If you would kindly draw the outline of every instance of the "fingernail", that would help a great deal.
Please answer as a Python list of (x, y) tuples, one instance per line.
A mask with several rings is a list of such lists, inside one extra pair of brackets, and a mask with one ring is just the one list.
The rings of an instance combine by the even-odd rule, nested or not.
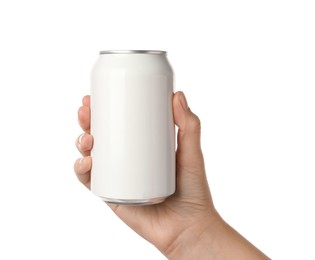
[(84, 158), (80, 158), (78, 164), (81, 165), (83, 164)]
[(82, 139), (85, 134), (84, 133), (80, 135), (78, 139), (78, 144), (81, 145), (82, 141)]
[(181, 92), (181, 94), (179, 98), (180, 99), (180, 103), (182, 107), (186, 112), (188, 108), (188, 104), (185, 96), (183, 92)]

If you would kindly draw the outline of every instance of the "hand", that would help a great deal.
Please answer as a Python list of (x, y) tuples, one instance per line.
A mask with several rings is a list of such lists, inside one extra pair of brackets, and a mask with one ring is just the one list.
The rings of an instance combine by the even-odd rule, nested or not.
[[(215, 210), (207, 181), (200, 143), (200, 119), (192, 113), (182, 92), (177, 92), (173, 97), (173, 110), (175, 123), (178, 127), (178, 147), (176, 153), (176, 164), (177, 188), (175, 193), (160, 204), (148, 206), (125, 206), (108, 204), (118, 217), (141, 236), (157, 247), (168, 259), (211, 259), (215, 257), (225, 257), (232, 256), (228, 259), (256, 259), (268, 259), (264, 255), (223, 221), (223, 220)], [(85, 96), (78, 112), (79, 123), (85, 133), (79, 136), (76, 142), (77, 147), (83, 157), (75, 162), (74, 169), (78, 178), (86, 187), (90, 189), (90, 172), (92, 163), (90, 154), (93, 144), (93, 138), (90, 134), (90, 96)]]

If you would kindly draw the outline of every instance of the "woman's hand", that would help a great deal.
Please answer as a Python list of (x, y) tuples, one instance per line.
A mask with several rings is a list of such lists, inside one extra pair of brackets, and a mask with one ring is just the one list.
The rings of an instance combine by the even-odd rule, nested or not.
[[(214, 208), (206, 176), (204, 163), (200, 143), (200, 119), (192, 113), (182, 92), (177, 92), (173, 97), (173, 110), (175, 123), (178, 127), (178, 146), (176, 154), (176, 164), (177, 188), (175, 193), (160, 204), (148, 206), (128, 206), (108, 204), (118, 217), (122, 219), (125, 223), (141, 236), (157, 247), (168, 259), (225, 259), (226, 256), (230, 259), (268, 259), (264, 255), (223, 221)], [(93, 146), (93, 138), (90, 134), (90, 96), (85, 96), (78, 112), (79, 123), (84, 132), (76, 141), (76, 146), (84, 157), (77, 160), (74, 167), (77, 177), (86, 187), (90, 189), (90, 172), (92, 164), (90, 153)]]

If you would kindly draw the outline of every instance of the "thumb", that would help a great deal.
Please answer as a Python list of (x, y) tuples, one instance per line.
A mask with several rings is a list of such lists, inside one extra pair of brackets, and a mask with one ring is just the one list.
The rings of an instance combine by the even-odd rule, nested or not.
[(174, 94), (173, 101), (173, 107), (174, 119), (175, 123), (178, 127), (177, 144), (178, 144), (177, 153), (179, 163), (183, 164), (187, 166), (195, 166), (203, 164), (203, 158), (201, 150), (200, 139), (201, 126), (199, 118), (192, 112), (188, 106), (186, 98), (183, 92), (178, 92)]

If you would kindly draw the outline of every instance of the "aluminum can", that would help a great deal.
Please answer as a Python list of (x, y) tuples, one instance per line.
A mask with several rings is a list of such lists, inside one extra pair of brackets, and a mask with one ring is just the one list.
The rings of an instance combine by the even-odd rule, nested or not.
[(160, 203), (175, 192), (175, 129), (172, 110), (173, 86), (173, 72), (165, 51), (147, 50), (127, 50), (123, 51), (101, 51), (98, 59), (91, 72), (91, 133), (95, 139), (91, 153), (92, 160), (91, 183), (91, 189), (94, 194), (102, 198), (105, 202), (117, 204), (136, 205), (147, 205)]

